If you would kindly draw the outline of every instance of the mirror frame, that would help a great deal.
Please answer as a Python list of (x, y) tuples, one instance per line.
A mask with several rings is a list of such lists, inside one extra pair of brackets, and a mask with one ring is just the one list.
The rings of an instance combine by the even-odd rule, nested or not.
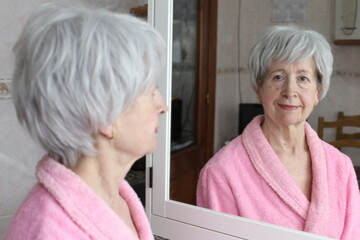
[(221, 239), (225, 240), (236, 239), (246, 239), (259, 240), (268, 239), (270, 235), (272, 239), (312, 240), (319, 239), (331, 239), (299, 231), (252, 220), (218, 212), (211, 210), (174, 201), (169, 199), (170, 175), (170, 153), (171, 107), (172, 39), (173, 0), (148, 0), (148, 22), (159, 31), (165, 40), (167, 50), (165, 66), (158, 80), (158, 88), (164, 98), (165, 103), (169, 106), (169, 112), (160, 117), (160, 125), (158, 135), (158, 145), (157, 149), (153, 154), (146, 157), (146, 210), (154, 235), (164, 237), (171, 240), (182, 239)]

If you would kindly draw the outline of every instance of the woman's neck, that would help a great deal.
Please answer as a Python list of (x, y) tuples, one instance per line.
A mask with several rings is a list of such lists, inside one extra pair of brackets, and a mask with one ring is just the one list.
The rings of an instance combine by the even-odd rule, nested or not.
[(133, 233), (137, 236), (137, 231), (132, 219), (129, 207), (127, 202), (119, 193), (119, 188), (121, 183), (133, 164), (138, 159), (135, 157), (118, 151), (112, 147), (105, 141), (98, 141), (96, 148), (96, 156), (84, 156), (77, 161), (76, 165), (69, 168), (73, 171), (93, 190), (95, 194), (99, 197), (120, 217)]
[(85, 156), (79, 159), (74, 167), (70, 168), (91, 188), (92, 188), (95, 193), (105, 201), (107, 202), (113, 198), (119, 197), (119, 188), (120, 184), (124, 179), (126, 175), (130, 169), (134, 161), (121, 159), (116, 154), (112, 154), (112, 150), (104, 151), (98, 150), (97, 153), (98, 153), (96, 157)]
[(307, 150), (307, 147), (305, 133), (305, 128), (304, 124), (299, 125), (295, 125), (283, 126), (276, 124), (270, 120), (265, 119), (261, 127), (264, 134), (269, 143), (276, 152), (284, 152), (296, 154), (298, 151), (302, 151)]
[(292, 178), (309, 201), (311, 198), (312, 172), (312, 167), (311, 156), (307, 145), (305, 133), (305, 128), (304, 124), (301, 126), (293, 126), (283, 127), (276, 125), (272, 124), (272, 122), (264, 120), (262, 127), (263, 132), (270, 145), (271, 145), (278, 157)]

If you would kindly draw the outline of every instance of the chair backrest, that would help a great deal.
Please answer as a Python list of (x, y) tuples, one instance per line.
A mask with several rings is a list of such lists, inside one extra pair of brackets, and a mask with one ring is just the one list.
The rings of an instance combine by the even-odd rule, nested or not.
[(343, 128), (346, 127), (353, 127), (360, 128), (360, 120), (355, 118), (347, 117), (341, 118), (335, 121), (326, 121), (325, 122), (324, 117), (319, 117), (318, 122), (318, 134), (320, 139), (324, 140), (324, 129), (329, 128), (335, 128), (337, 131), (337, 133), (335, 141), (327, 141), (327, 142), (335, 147), (339, 148), (344, 147), (353, 147), (360, 148), (360, 140), (356, 140), (360, 138), (360, 133), (354, 133), (348, 134), (343, 133)]
[[(336, 139), (360, 139), (360, 132), (356, 133), (344, 133), (342, 127), (338, 127), (336, 133)], [(360, 121), (360, 115), (355, 115), (349, 116), (351, 115), (345, 115), (344, 112), (339, 112), (338, 115), (338, 120), (342, 119), (346, 119), (354, 121)]]

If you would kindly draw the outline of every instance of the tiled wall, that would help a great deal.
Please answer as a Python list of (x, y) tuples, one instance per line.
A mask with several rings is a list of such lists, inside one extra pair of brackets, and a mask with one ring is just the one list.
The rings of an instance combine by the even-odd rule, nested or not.
[[(277, 24), (272, 21), (272, 0), (223, 0), (218, 2), (218, 33), (217, 66), (216, 102), (215, 131), (215, 151), (222, 147), (225, 141), (236, 136), (238, 127), (238, 106), (240, 99), (244, 103), (256, 103), (257, 99), (249, 84), (249, 76), (247, 70), (247, 61), (248, 53), (255, 39), (270, 26)], [(316, 131), (318, 117), (324, 115), (325, 119), (334, 120), (338, 111), (343, 111), (347, 114), (360, 114), (360, 45), (347, 46), (334, 45), (335, 11), (335, 0), (318, 0), (316, 1), (306, 1), (305, 16), (305, 21), (299, 24), (323, 34), (332, 45), (334, 57), (334, 70), (328, 95), (314, 110), (308, 121)], [(349, 152), (355, 164), (360, 166), (360, 152)]]
[[(11, 50), (13, 45), (19, 34), (26, 19), (35, 7), (47, 0), (0, 0), (0, 167), (0, 238), (1, 240), (9, 221), (17, 208), (35, 181), (34, 174), (34, 170), (37, 162), (44, 153), (42, 149), (34, 143), (25, 130), (18, 124), (15, 111), (12, 103), (6, 91), (8, 88), (8, 81), (11, 77), (13, 69), (13, 58)], [(108, 6), (112, 9), (121, 12), (128, 12), (131, 7), (144, 5), (147, 1), (143, 0), (87, 0), (94, 4), (101, 6)]]

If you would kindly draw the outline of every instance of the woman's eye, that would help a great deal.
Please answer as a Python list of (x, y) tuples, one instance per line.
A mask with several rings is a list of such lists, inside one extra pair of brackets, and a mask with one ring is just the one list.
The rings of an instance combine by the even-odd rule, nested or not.
[(158, 89), (156, 87), (152, 92), (152, 96), (155, 97), (156, 97), (158, 93)]
[(285, 78), (281, 75), (275, 75), (273, 79), (276, 80), (281, 80)]
[(298, 78), (298, 83), (300, 87), (306, 89), (312, 85), (311, 79), (307, 77), (303, 76)]
[(155, 96), (158, 89), (157, 90), (157, 86), (153, 86), (153, 87), (149, 89), (149, 93), (151, 96)]
[(310, 80), (306, 77), (300, 77), (300, 81), (305, 82), (305, 81), (309, 81)]

